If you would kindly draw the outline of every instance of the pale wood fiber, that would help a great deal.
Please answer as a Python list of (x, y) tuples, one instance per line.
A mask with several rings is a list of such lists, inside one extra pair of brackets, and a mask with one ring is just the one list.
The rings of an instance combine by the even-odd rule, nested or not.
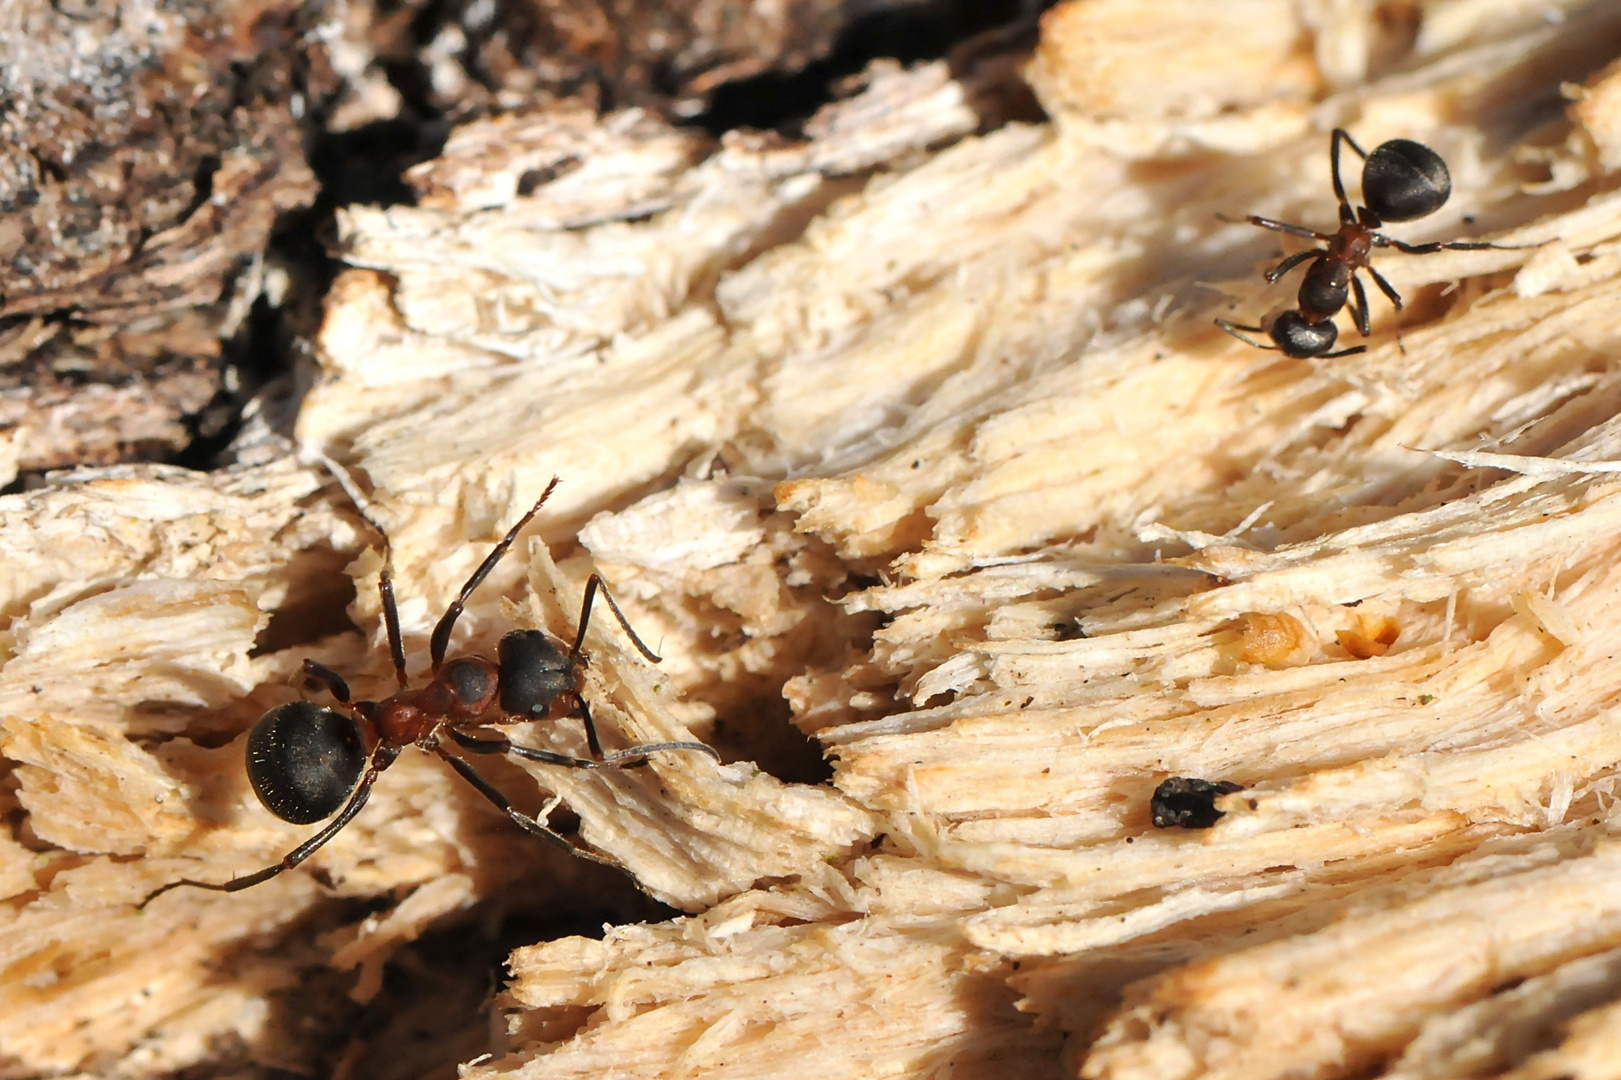
[[(403, 898), (388, 914), (334, 931), (310, 948), (372, 992), (392, 951), (480, 897), (562, 904), (596, 872), (509, 830), (440, 765), (408, 753), (314, 867), (231, 897), (179, 889), (137, 916), (129, 903), (179, 872), (225, 877), (266, 864), (306, 834), (258, 808), (241, 775), (241, 735), (306, 654), (352, 675), (357, 694), (386, 693), (374, 538), (313, 461), (324, 452), (353, 472), (390, 540), (414, 666), (435, 618), (502, 529), (560, 474), (535, 534), (473, 599), (453, 648), (486, 649), (513, 623), (570, 632), (586, 573), (598, 568), (664, 662), (646, 665), (607, 619), (593, 630), (588, 694), (611, 745), (793, 724), (833, 757), (831, 785), (779, 780), (767, 751), (720, 766), (678, 754), (618, 775), (531, 767), (530, 806), (557, 792), (581, 818), (580, 835), (688, 917), (527, 945), (513, 954), (499, 1043), (468, 1077), (1082, 1077), (1093, 1080), (1616, 1076), (1621, 859), (1614, 795), (1620, 752), (1621, 201), (1613, 176), (1621, 15), (1609, 5), (1253, 3), (1215, 23), (1212, 5), (1093, 2), (1054, 8), (1028, 75), (1051, 120), (980, 126), (982, 92), (938, 67), (875, 72), (864, 93), (819, 118), (802, 145), (733, 137), (716, 146), (643, 115), (537, 112), (466, 128), (419, 174), (423, 206), (343, 213), (346, 272), (333, 289), (295, 448), (213, 478), (148, 470), (68, 480), (0, 505), (9, 550), (3, 744), (27, 827), (0, 847), (11, 921), (1, 932), (0, 1047), (21, 1075), (111, 1062), (119, 1075), (149, 1075), (201, 1061), (229, 1034), (254, 1046), (274, 993), (312, 960), (259, 947), (327, 896)], [(1455, 194), (1440, 214), (1392, 232), (1407, 240), (1489, 235), (1517, 249), (1376, 258), (1409, 305), (1399, 322), (1379, 296), (1367, 355), (1302, 362), (1251, 349), (1210, 325), (1290, 303), (1289, 285), (1263, 286), (1276, 238), (1214, 217), (1251, 212), (1328, 223), (1327, 131), (1343, 123), (1366, 147), (1399, 135), (1432, 144), (1451, 164)], [(1149, 794), (1170, 775), (1239, 781), (1210, 831), (1154, 830)], [(274, 614), (353, 580), (353, 624), (257, 651)], [(579, 753), (579, 727), (566, 723), (521, 738)]]

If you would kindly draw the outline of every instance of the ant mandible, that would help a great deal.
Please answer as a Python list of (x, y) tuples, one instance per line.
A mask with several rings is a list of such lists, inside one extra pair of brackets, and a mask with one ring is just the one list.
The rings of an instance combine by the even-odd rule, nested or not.
[[(1430, 148), (1409, 139), (1394, 139), (1381, 144), (1369, 155), (1344, 130), (1336, 127), (1331, 135), (1331, 168), (1340, 221), (1339, 231), (1328, 235), (1302, 226), (1253, 215), (1242, 220), (1266, 229), (1326, 243), (1326, 248), (1313, 248), (1289, 256), (1263, 275), (1270, 285), (1303, 261), (1313, 260), (1300, 285), (1296, 310), (1285, 311), (1255, 327), (1215, 319), (1216, 325), (1250, 346), (1281, 352), (1292, 358), (1334, 358), (1366, 352), (1365, 344), (1330, 353), (1339, 334), (1332, 317), (1349, 301), (1356, 324), (1363, 338), (1371, 335), (1368, 301), (1357, 271), (1365, 269), (1396, 309), (1404, 307), (1400, 294), (1369, 262), (1372, 248), (1391, 247), (1408, 254), (1425, 254), (1445, 250), (1513, 250), (1485, 242), (1435, 242), (1413, 246), (1376, 231), (1385, 223), (1413, 221), (1437, 211), (1451, 195), (1451, 178), (1444, 160)], [(1340, 145), (1342, 141), (1363, 159), (1362, 192), (1366, 205), (1352, 208), (1340, 177)], [(1269, 346), (1242, 333), (1264, 333), (1275, 343)]]
[[(478, 655), (444, 659), (454, 627), (474, 589), (487, 577), (559, 483), (555, 476), (537, 501), (484, 559), (443, 614), (430, 637), (431, 683), (417, 690), (410, 690), (386, 538), (379, 587), (388, 642), (399, 690), (382, 702), (352, 701), (344, 678), (308, 658), (302, 668), (309, 688), (324, 687), (345, 711), (301, 701), (273, 707), (253, 727), (247, 745), (247, 775), (261, 803), (277, 817), (294, 824), (312, 824), (342, 808), (335, 819), (272, 866), (221, 884), (183, 878), (154, 890), (138, 904), (140, 909), (167, 891), (183, 886), (226, 892), (244, 890), (296, 867), (341, 831), (363, 808), (377, 779), (409, 744), (439, 756), (522, 829), (561, 845), (574, 854), (623, 869), (616, 860), (574, 844), (539, 820), (521, 813), (467, 761), (450, 753), (440, 742), (444, 736), (473, 754), (500, 754), (568, 768), (623, 768), (641, 764), (660, 751), (694, 751), (720, 760), (716, 749), (699, 742), (667, 742), (642, 745), (604, 755), (581, 685), (584, 643), (596, 593), (601, 595), (636, 649), (652, 663), (660, 660), (638, 637), (595, 572), (588, 578), (573, 648), (540, 630), (514, 630), (498, 641), (496, 663)], [(577, 714), (584, 723), (590, 760), (517, 745), (488, 726), (559, 718)], [(362, 724), (376, 732), (376, 745), (367, 758), (362, 737)]]

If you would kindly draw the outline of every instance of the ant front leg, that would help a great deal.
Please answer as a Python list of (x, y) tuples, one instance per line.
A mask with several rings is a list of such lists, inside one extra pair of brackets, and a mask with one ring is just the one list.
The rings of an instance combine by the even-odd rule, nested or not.
[(587, 736), (588, 748), (594, 759), (601, 761), (604, 755), (588, 703), (583, 694), (574, 690), (573, 695), (577, 703), (576, 712), (581, 719)]
[(1340, 174), (1340, 145), (1342, 141), (1366, 161), (1367, 154), (1344, 129), (1336, 127), (1331, 134), (1331, 169), (1334, 191), (1339, 204), (1342, 224), (1351, 224), (1357, 219), (1351, 209)]
[(616, 619), (637, 650), (650, 662), (659, 663), (662, 659), (649, 649), (630, 626), (616, 602), (598, 574), (592, 573), (587, 580), (576, 638), (570, 655), (577, 659), (581, 658), (586, 631), (589, 624), (595, 595), (599, 590)]
[(585, 726), (591, 751), (603, 766), (625, 768), (645, 764), (653, 753), (664, 751), (689, 751), (704, 754), (719, 763), (722, 758), (716, 749), (704, 743), (693, 741), (675, 741), (633, 746), (623, 750), (605, 754), (598, 741), (589, 706), (583, 695), (576, 694), (579, 713)]

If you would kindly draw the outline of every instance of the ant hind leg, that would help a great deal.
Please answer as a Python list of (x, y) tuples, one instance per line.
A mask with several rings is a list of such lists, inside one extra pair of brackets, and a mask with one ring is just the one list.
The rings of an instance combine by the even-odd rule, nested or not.
[(1368, 351), (1367, 345), (1360, 345), (1338, 351), (1324, 354), (1313, 359), (1332, 359), (1352, 355), (1362, 354)]
[(351, 703), (350, 691), (345, 680), (334, 671), (312, 660), (304, 659), (302, 669), (306, 689), (325, 688), (340, 704), (347, 705)]
[(397, 751), (385, 755), (381, 746), (373, 756), (372, 762), (341, 813), (318, 832), (294, 849), (279, 862), (254, 873), (222, 883), (215, 883), (186, 879), (169, 883), (151, 892), (135, 906), (141, 911), (159, 896), (171, 890), (184, 886), (229, 893), (252, 887), (296, 867), (329, 841), (351, 821), (367, 803), (371, 789), (381, 771), (391, 764)]
[(1356, 325), (1361, 335), (1365, 338), (1371, 336), (1371, 321), (1369, 307), (1366, 293), (1361, 281), (1353, 271), (1350, 277), (1350, 282), (1354, 295), (1350, 302), (1351, 311)]
[(1276, 345), (1265, 344), (1249, 337), (1239, 331), (1258, 333), (1265, 333), (1263, 327), (1234, 324), (1223, 319), (1218, 318), (1214, 320), (1216, 325), (1235, 338), (1255, 348), (1271, 351), (1279, 351)]
[(1299, 252), (1286, 258), (1276, 266), (1263, 273), (1263, 277), (1270, 284), (1274, 283), (1296, 266), (1312, 258), (1327, 255), (1326, 251), (1314, 248)]

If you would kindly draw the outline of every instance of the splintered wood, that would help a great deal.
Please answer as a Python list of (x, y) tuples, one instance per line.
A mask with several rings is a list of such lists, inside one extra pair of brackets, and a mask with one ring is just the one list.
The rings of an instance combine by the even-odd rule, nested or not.
[[(466, 1077), (1076, 1077), (1094, 1080), (1621, 1078), (1621, 663), (1621, 10), (1606, 4), (1076, 1), (1051, 10), (1026, 75), (1050, 120), (1009, 119), (1006, 61), (872, 68), (855, 95), (818, 113), (799, 140), (738, 133), (714, 142), (643, 113), (537, 109), (465, 126), (411, 179), (419, 206), (341, 211), (341, 257), (293, 447), (258, 432), (236, 468), (207, 476), (153, 468), (69, 475), (0, 503), (6, 611), (0, 726), (11, 834), (0, 839), (0, 1069), (13, 1076), (316, 1067), (276, 1022), (287, 992), (323, 966), (358, 969), (351, 995), (369, 1000), (398, 949), (476, 902), (538, 913), (588, 905), (619, 879), (519, 833), (439, 762), (410, 751), (379, 781), (367, 809), (303, 869), (234, 895), (179, 888), (137, 912), (145, 893), (182, 875), (219, 881), (272, 864), (312, 831), (278, 822), (253, 799), (241, 760), (246, 731), (309, 657), (344, 673), (360, 698), (388, 694), (375, 535), (318, 460), (335, 460), (389, 536), (411, 670), (421, 672), (429, 629), (494, 541), (556, 473), (563, 480), (533, 531), (472, 599), (451, 648), (486, 652), (515, 624), (571, 638), (586, 574), (599, 569), (662, 664), (645, 664), (606, 616), (591, 625), (586, 693), (609, 746), (698, 738), (722, 749), (726, 764), (676, 752), (622, 772), (491, 763), (521, 809), (561, 796), (586, 842), (686, 916), (529, 944), (512, 954), (492, 1051)], [(1400, 239), (1492, 238), (1506, 249), (1374, 257), (1406, 303), (1399, 316), (1376, 294), (1367, 354), (1312, 362), (1255, 350), (1213, 327), (1293, 306), (1292, 282), (1260, 279), (1297, 242), (1217, 218), (1255, 213), (1332, 228), (1327, 133), (1341, 125), (1366, 148), (1399, 136), (1432, 145), (1451, 166), (1453, 198)], [(1151, 800), (1172, 776), (1234, 782), (1211, 829), (1153, 828)], [(582, 754), (578, 723), (510, 728), (525, 744)]]

